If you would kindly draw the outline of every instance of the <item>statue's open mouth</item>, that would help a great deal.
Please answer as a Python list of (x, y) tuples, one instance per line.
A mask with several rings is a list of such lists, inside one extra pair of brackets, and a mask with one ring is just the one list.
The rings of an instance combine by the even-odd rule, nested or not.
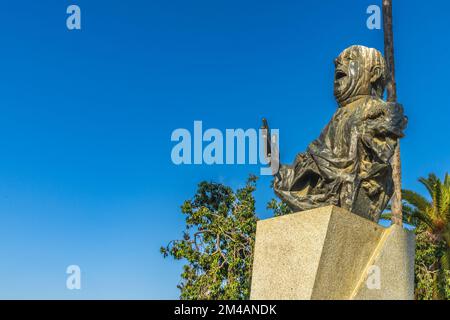
[(343, 71), (338, 69), (339, 70), (336, 70), (335, 76), (335, 80), (340, 80), (348, 75)]

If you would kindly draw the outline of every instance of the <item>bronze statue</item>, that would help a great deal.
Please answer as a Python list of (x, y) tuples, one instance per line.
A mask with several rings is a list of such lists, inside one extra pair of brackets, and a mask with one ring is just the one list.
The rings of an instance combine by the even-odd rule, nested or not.
[(407, 121), (400, 104), (385, 102), (382, 98), (389, 75), (384, 58), (378, 50), (361, 46), (351, 46), (343, 51), (335, 61), (334, 94), (339, 107), (319, 137), (310, 144), (306, 152), (298, 154), (292, 165), (281, 165), (279, 172), (275, 175), (274, 186), (275, 193), (294, 211), (301, 211), (328, 205), (336, 205), (375, 222), (379, 220), (380, 214), (386, 207), (393, 193), (392, 167), (390, 163), (398, 138), (402, 137)]

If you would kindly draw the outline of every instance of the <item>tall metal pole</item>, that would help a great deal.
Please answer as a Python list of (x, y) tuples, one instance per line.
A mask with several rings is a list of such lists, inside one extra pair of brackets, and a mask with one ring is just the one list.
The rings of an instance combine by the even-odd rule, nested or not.
[[(394, 53), (394, 45), (392, 15), (392, 0), (383, 0), (383, 17), (385, 57), (390, 74), (390, 79), (387, 85), (387, 102), (397, 102), (397, 97), (395, 76)], [(391, 202), (392, 212), (392, 223), (402, 226), (402, 205), (401, 182), (401, 171), (400, 148), (400, 140), (398, 140), (392, 161), (394, 188), (394, 194)]]

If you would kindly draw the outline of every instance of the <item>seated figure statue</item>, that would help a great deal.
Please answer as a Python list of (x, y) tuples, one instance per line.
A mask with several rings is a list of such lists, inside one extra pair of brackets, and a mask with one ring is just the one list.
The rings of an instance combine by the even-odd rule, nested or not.
[(338, 104), (338, 109), (319, 137), (308, 146), (306, 152), (298, 154), (292, 165), (281, 165), (274, 179), (274, 191), (294, 211), (301, 211), (328, 205), (336, 205), (375, 222), (379, 220), (380, 214), (386, 207), (393, 194), (392, 168), (390, 164), (398, 139), (402, 137), (407, 122), (401, 104), (386, 102), (382, 99), (389, 75), (385, 61), (381, 53), (375, 49), (362, 46), (351, 46), (343, 51), (335, 61), (334, 94)]

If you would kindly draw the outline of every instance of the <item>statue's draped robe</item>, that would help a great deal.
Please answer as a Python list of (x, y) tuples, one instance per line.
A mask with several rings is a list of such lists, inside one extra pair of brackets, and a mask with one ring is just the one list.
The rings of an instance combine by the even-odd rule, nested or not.
[(387, 204), (393, 193), (392, 169), (390, 163), (398, 138), (402, 136), (402, 131), (406, 124), (402, 106), (394, 103), (387, 103), (380, 99), (369, 96), (356, 97), (354, 101), (338, 109), (329, 123), (322, 132), (319, 138), (312, 142), (305, 153), (299, 153), (291, 166), (281, 165), (279, 173), (275, 176), (274, 188), (277, 195), (295, 211), (301, 211), (327, 205), (336, 205), (347, 209), (352, 212), (376, 222)]

